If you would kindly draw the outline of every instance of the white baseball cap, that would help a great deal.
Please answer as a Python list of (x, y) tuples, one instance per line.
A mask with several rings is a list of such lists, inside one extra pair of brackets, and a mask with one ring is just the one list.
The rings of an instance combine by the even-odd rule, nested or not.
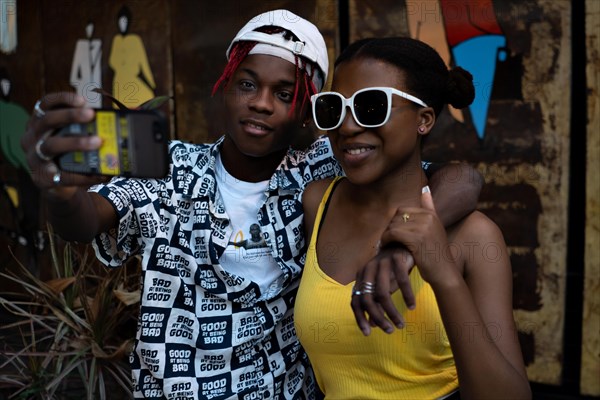
[[(281, 58), (295, 64), (295, 56), (300, 56), (314, 63), (319, 67), (319, 71), (313, 74), (313, 82), (320, 92), (327, 79), (329, 64), (327, 49), (323, 36), (315, 25), (288, 10), (282, 9), (277, 9), (260, 14), (250, 20), (235, 36), (226, 52), (228, 62), (233, 45), (240, 41), (252, 41), (259, 42), (248, 54), (266, 54)], [(270, 34), (254, 31), (265, 26), (274, 26), (283, 28), (293, 33), (299, 40), (286, 40), (283, 33)], [(310, 66), (306, 65), (307, 70), (310, 74)]]

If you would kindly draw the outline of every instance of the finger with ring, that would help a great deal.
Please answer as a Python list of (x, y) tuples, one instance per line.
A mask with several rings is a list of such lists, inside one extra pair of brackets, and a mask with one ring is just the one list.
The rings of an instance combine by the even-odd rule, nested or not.
[(41, 100), (39, 100), (35, 103), (33, 111), (35, 116), (39, 118), (40, 118), (44, 117), (46, 113), (45, 112), (42, 108), (41, 110)]
[(38, 158), (39, 158), (44, 161), (51, 161), (53, 157), (48, 156), (42, 152), (41, 147), (44, 144), (46, 137), (42, 137), (42, 138), (38, 140), (35, 146), (35, 152)]
[(363, 289), (364, 289), (364, 283), (360, 284), (353, 287), (352, 292), (353, 295), (359, 296), (365, 293)]
[(371, 282), (363, 282), (361, 285), (361, 290), (362, 294), (370, 294), (374, 293), (374, 291), (375, 285)]
[(410, 214), (406, 213), (405, 212), (402, 216), (402, 218), (405, 223), (409, 221), (410, 217)]
[(61, 182), (61, 173), (62, 172), (58, 171), (53, 175), (52, 180), (55, 185), (59, 185)]

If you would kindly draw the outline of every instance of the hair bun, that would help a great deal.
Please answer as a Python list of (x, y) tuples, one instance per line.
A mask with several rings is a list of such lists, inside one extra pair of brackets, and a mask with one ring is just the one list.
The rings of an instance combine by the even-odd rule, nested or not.
[(475, 97), (475, 89), (473, 83), (473, 76), (467, 71), (460, 67), (455, 67), (450, 69), (446, 88), (446, 102), (456, 108), (461, 109), (466, 107), (472, 103)]

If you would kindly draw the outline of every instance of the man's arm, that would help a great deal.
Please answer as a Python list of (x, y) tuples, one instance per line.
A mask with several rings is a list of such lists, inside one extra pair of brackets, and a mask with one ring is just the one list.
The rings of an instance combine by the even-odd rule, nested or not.
[(116, 226), (118, 221), (116, 213), (109, 201), (97, 194), (86, 190), (92, 185), (107, 181), (106, 177), (88, 176), (60, 171), (54, 160), (59, 155), (67, 152), (97, 150), (101, 145), (101, 140), (97, 137), (62, 137), (51, 134), (57, 129), (72, 123), (82, 123), (91, 121), (94, 117), (94, 111), (86, 106), (85, 99), (71, 92), (47, 94), (37, 105), (40, 110), (34, 113), (28, 122), (26, 131), (21, 139), (21, 144), (26, 156), (33, 183), (42, 191), (48, 210), (48, 218), (55, 230), (63, 239), (71, 241), (89, 242), (99, 233)]
[(484, 183), (484, 179), (480, 172), (467, 163), (450, 163), (446, 164), (431, 164), (425, 171), (429, 181), (428, 185), (431, 190), (438, 215), (445, 227), (448, 227), (466, 216), (476, 210), (479, 197)]
[(48, 219), (57, 234), (66, 241), (76, 241), (84, 243), (91, 242), (96, 235), (117, 226), (118, 222), (117, 214), (111, 204), (103, 197), (97, 193), (89, 192), (83, 188), (76, 188), (75, 192), (72, 196), (67, 198), (61, 197), (48, 191), (46, 193), (46, 202), (48, 213)]

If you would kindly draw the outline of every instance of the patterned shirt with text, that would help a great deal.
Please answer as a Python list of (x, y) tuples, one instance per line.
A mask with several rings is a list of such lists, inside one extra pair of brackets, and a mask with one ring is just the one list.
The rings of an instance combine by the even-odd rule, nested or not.
[(342, 170), (334, 159), (328, 140), (320, 137), (307, 151), (289, 151), (272, 177), (257, 217), (271, 256), (283, 271), (277, 289), (262, 297), (256, 283), (224, 271), (219, 261), (233, 233), (215, 179), (215, 157), (223, 141), (223, 137), (215, 143), (195, 145), (174, 141), (170, 144), (171, 165), (169, 175), (161, 180), (114, 178), (110, 183), (91, 188), (112, 202), (120, 221), (118, 228), (97, 237), (94, 244), (98, 258), (108, 266), (118, 267), (131, 255), (140, 254), (142, 259), (141, 304), (135, 345), (130, 357), (134, 398), (164, 399), (285, 399), (310, 397), (316, 384), (306, 356), (297, 339), (293, 321), (293, 306), (305, 257), (305, 245), (301, 196), (307, 184), (314, 180), (340, 175)]

